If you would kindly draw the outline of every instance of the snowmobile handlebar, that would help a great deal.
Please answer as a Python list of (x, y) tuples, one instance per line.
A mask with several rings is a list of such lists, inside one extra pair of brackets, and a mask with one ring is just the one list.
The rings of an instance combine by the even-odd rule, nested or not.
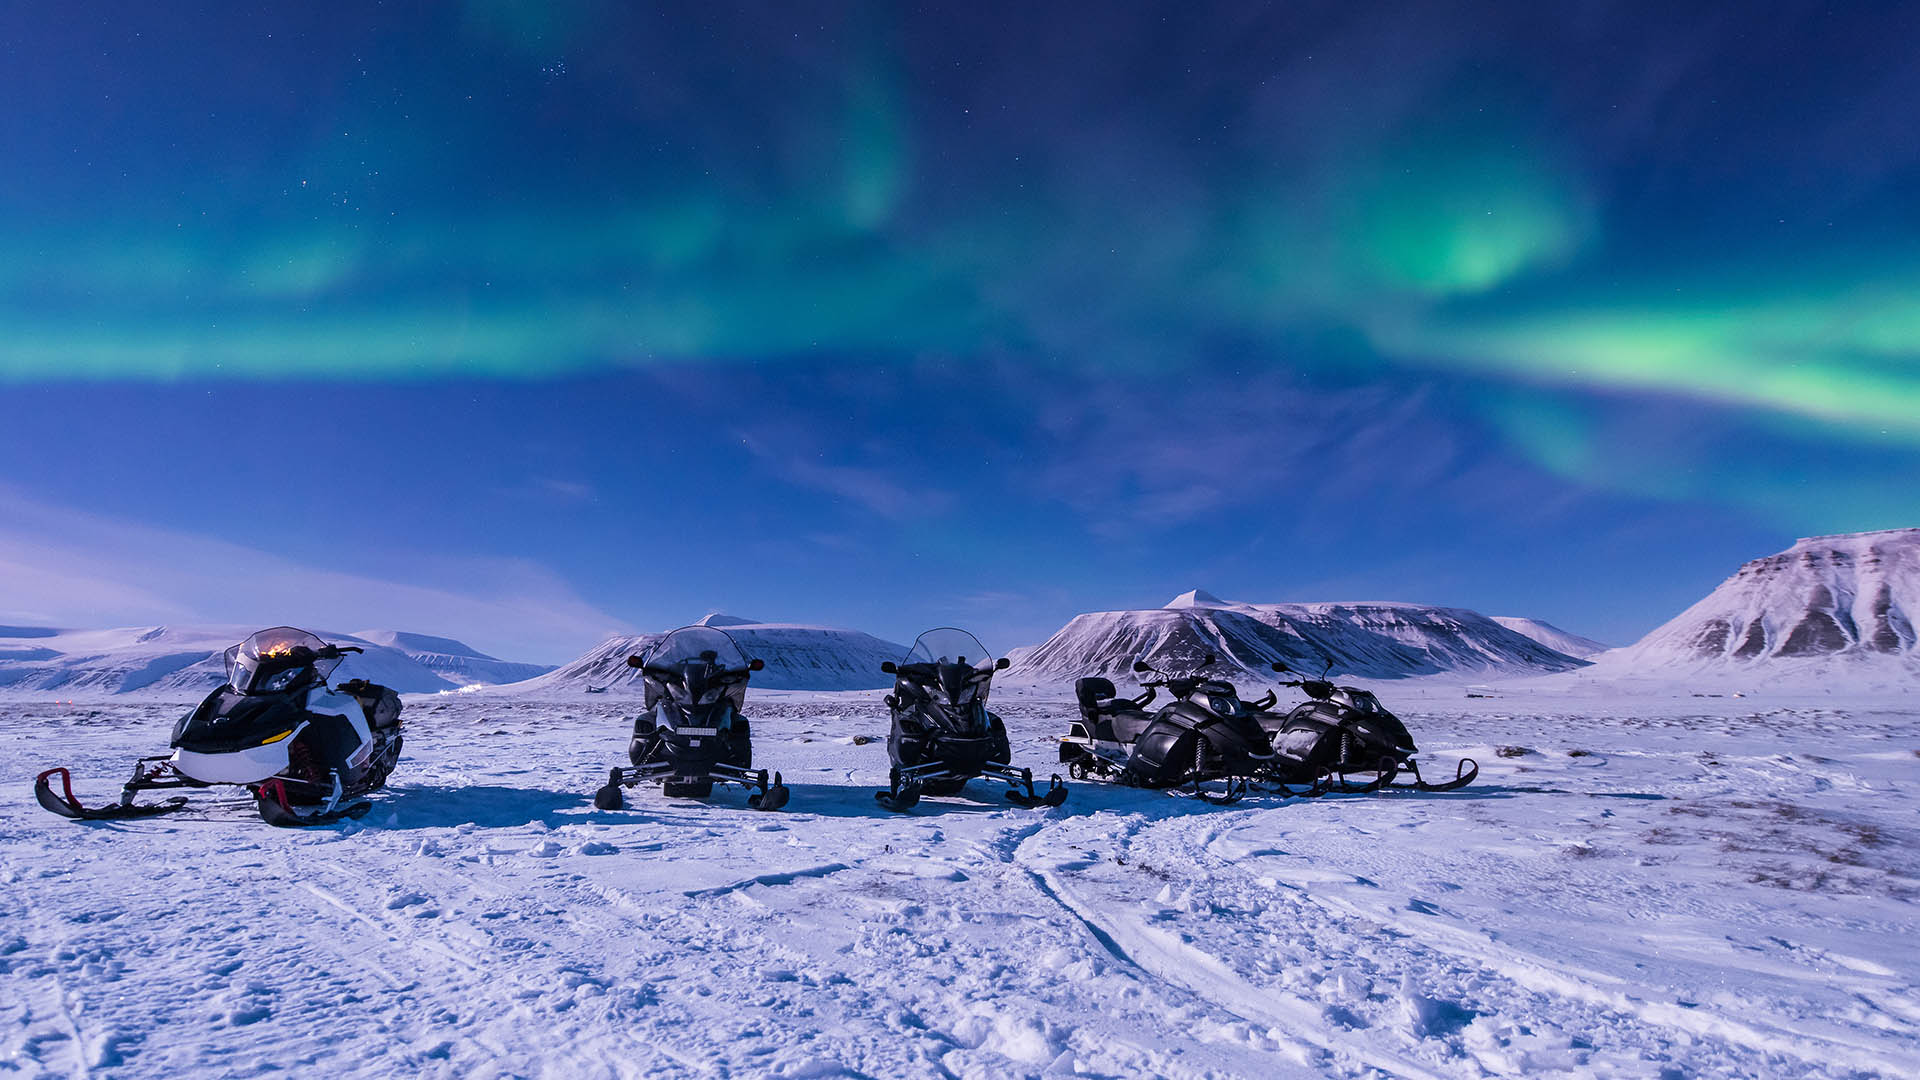
[(364, 648), (355, 646), (339, 646), (329, 644), (317, 653), (318, 658), (325, 659), (330, 659), (339, 657), (349, 653), (364, 653)]

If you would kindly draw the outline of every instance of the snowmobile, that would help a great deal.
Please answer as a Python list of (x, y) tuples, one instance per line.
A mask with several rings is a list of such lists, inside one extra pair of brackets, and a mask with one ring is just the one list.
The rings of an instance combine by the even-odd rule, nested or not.
[(249, 791), (262, 818), (276, 826), (318, 825), (364, 815), (372, 805), (362, 797), (383, 787), (402, 750), (399, 696), (392, 690), (357, 678), (329, 687), (328, 680), (347, 655), (364, 651), (358, 646), (335, 646), (308, 632), (285, 626), (259, 631), (225, 652), (227, 681), (174, 726), (169, 754), (138, 759), (116, 805), (88, 807), (75, 797), (68, 768), (47, 769), (35, 778), (35, 798), (48, 811), (75, 820), (116, 820), (165, 814), (186, 808), (190, 799), (177, 795), (157, 803), (136, 803), (136, 797), (146, 790), (238, 785)]
[(629, 746), (630, 767), (612, 767), (607, 784), (596, 791), (593, 804), (601, 810), (618, 810), (624, 806), (623, 790), (647, 780), (660, 779), (665, 797), (706, 799), (717, 782), (749, 788), (748, 804), (758, 810), (778, 810), (791, 796), (779, 773), (753, 769), (749, 721), (742, 713), (749, 674), (765, 667), (760, 659), (748, 659), (728, 634), (706, 626), (687, 626), (671, 632), (641, 655), (629, 656), (627, 664), (643, 674), (646, 710), (635, 722)]
[[(1176, 676), (1160, 672), (1142, 660), (1132, 666), (1136, 673), (1157, 676), (1140, 681), (1145, 693), (1135, 698), (1120, 697), (1113, 681), (1099, 677), (1080, 678), (1074, 686), (1081, 717), (1061, 739), (1060, 758), (1073, 777), (1114, 780), (1134, 786), (1166, 789), (1181, 788), (1209, 802), (1231, 803), (1246, 795), (1252, 782), (1264, 776), (1274, 758), (1271, 742), (1255, 717), (1278, 699), (1274, 693), (1255, 703), (1244, 703), (1231, 683), (1198, 673), (1216, 662), (1212, 654), (1205, 655), (1194, 673)], [(1154, 714), (1146, 710), (1163, 686), (1175, 699)]]
[[(1282, 714), (1262, 709), (1259, 721), (1270, 737), (1275, 755), (1267, 778), (1283, 787), (1290, 784), (1308, 784), (1307, 794), (1361, 793), (1385, 789), (1431, 791), (1448, 791), (1463, 787), (1477, 778), (1478, 764), (1471, 758), (1460, 759), (1453, 779), (1439, 782), (1427, 782), (1413, 756), (1418, 750), (1405, 725), (1381, 704), (1374, 694), (1361, 688), (1333, 684), (1323, 672), (1320, 678), (1287, 680), (1280, 684), (1299, 688), (1311, 699)], [(1287, 665), (1278, 661), (1271, 666), (1275, 672), (1290, 673)], [(1402, 773), (1412, 776), (1410, 782), (1395, 781)], [(1355, 781), (1351, 776), (1371, 774), (1371, 778)]]
[(1012, 768), (1010, 742), (1002, 719), (986, 708), (993, 673), (1008, 667), (1006, 658), (994, 659), (972, 634), (953, 628), (938, 628), (921, 634), (901, 663), (884, 662), (881, 671), (896, 676), (895, 690), (885, 699), (892, 715), (888, 749), (891, 765), (889, 790), (876, 793), (877, 802), (890, 811), (907, 811), (925, 795), (946, 796), (957, 794), (976, 776), (1007, 783), (1006, 799), (1022, 807), (1059, 807), (1068, 795), (1059, 775), (1053, 775), (1047, 793), (1037, 793), (1031, 769)]

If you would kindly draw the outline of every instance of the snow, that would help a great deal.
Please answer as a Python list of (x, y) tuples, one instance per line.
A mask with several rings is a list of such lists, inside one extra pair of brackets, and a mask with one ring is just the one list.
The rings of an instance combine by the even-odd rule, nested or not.
[(1510, 678), (1570, 670), (1584, 663), (1471, 610), (1401, 602), (1259, 604), (1223, 601), (1202, 590), (1191, 590), (1159, 609), (1086, 613), (1076, 617), (1041, 645), (1009, 651), (1011, 682), (1066, 684), (1081, 676), (1098, 675), (1125, 681), (1135, 660), (1183, 667), (1211, 652), (1217, 659), (1215, 671), (1235, 680), (1272, 679), (1271, 663), (1278, 661), (1316, 676), (1329, 666), (1335, 676), (1391, 679), (1460, 672), (1479, 677)]
[(1560, 653), (1580, 659), (1588, 659), (1611, 648), (1603, 643), (1569, 632), (1543, 620), (1523, 617), (1494, 616), (1492, 620), (1509, 629)]
[[(21, 697), (0, 718), (14, 780), (0, 788), (0, 1071), (21, 1075), (639, 1076), (1908, 1077), (1920, 1056), (1919, 693), (1701, 698), (1671, 683), (1625, 697), (1564, 675), (1473, 697), (1426, 679), (1379, 687), (1433, 759), (1476, 756), (1482, 779), (1457, 794), (1250, 800), (1224, 809), (1158, 793), (1077, 783), (1063, 808), (1036, 813), (999, 803), (987, 788), (890, 816), (871, 800), (887, 776), (880, 694), (750, 691), (758, 763), (782, 770), (794, 793), (787, 811), (760, 815), (731, 793), (701, 805), (638, 791), (634, 810), (596, 812), (588, 794), (624, 749), (631, 701), (491, 695), (409, 697), (406, 759), (364, 821), (308, 831), (276, 832), (216, 792), (203, 816), (77, 826), (34, 807), (25, 778), (43, 765), (74, 763), (82, 792), (110, 795), (132, 757), (160, 749), (183, 704), (119, 698), (80, 707)], [(1034, 688), (996, 696), (1021, 762), (1047, 771), (1071, 706)]]

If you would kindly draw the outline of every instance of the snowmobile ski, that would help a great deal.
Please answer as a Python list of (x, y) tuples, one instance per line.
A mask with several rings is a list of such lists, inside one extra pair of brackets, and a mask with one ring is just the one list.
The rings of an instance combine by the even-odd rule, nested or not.
[(372, 802), (365, 800), (347, 801), (331, 799), (320, 807), (310, 809), (294, 805), (287, 795), (285, 783), (277, 778), (258, 785), (254, 790), (256, 804), (261, 817), (270, 825), (283, 828), (319, 826), (362, 817), (371, 810)]
[[(186, 807), (189, 801), (185, 796), (176, 796), (156, 804), (136, 804), (131, 801), (133, 785), (125, 794), (122, 802), (106, 806), (88, 807), (82, 804), (73, 793), (70, 771), (63, 766), (41, 772), (36, 778), (34, 789), (37, 801), (46, 810), (71, 820), (92, 821), (121, 820), (154, 816), (176, 812)], [(56, 794), (50, 781), (56, 776), (60, 778), (61, 790)]]

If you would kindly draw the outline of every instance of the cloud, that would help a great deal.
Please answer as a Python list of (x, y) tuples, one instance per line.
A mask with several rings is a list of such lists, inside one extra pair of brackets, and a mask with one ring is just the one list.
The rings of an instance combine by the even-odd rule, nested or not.
[(533, 562), (515, 559), (445, 559), (434, 562), (432, 576), (452, 587), (383, 580), (342, 567), (310, 565), (212, 537), (163, 529), (39, 502), (7, 487), (0, 489), (0, 616), (12, 621), (80, 627), (192, 622), (307, 625), (342, 631), (387, 627), (451, 636), (507, 659), (560, 662), (579, 654), (606, 634), (628, 629), (625, 622), (593, 607), (554, 574)]

